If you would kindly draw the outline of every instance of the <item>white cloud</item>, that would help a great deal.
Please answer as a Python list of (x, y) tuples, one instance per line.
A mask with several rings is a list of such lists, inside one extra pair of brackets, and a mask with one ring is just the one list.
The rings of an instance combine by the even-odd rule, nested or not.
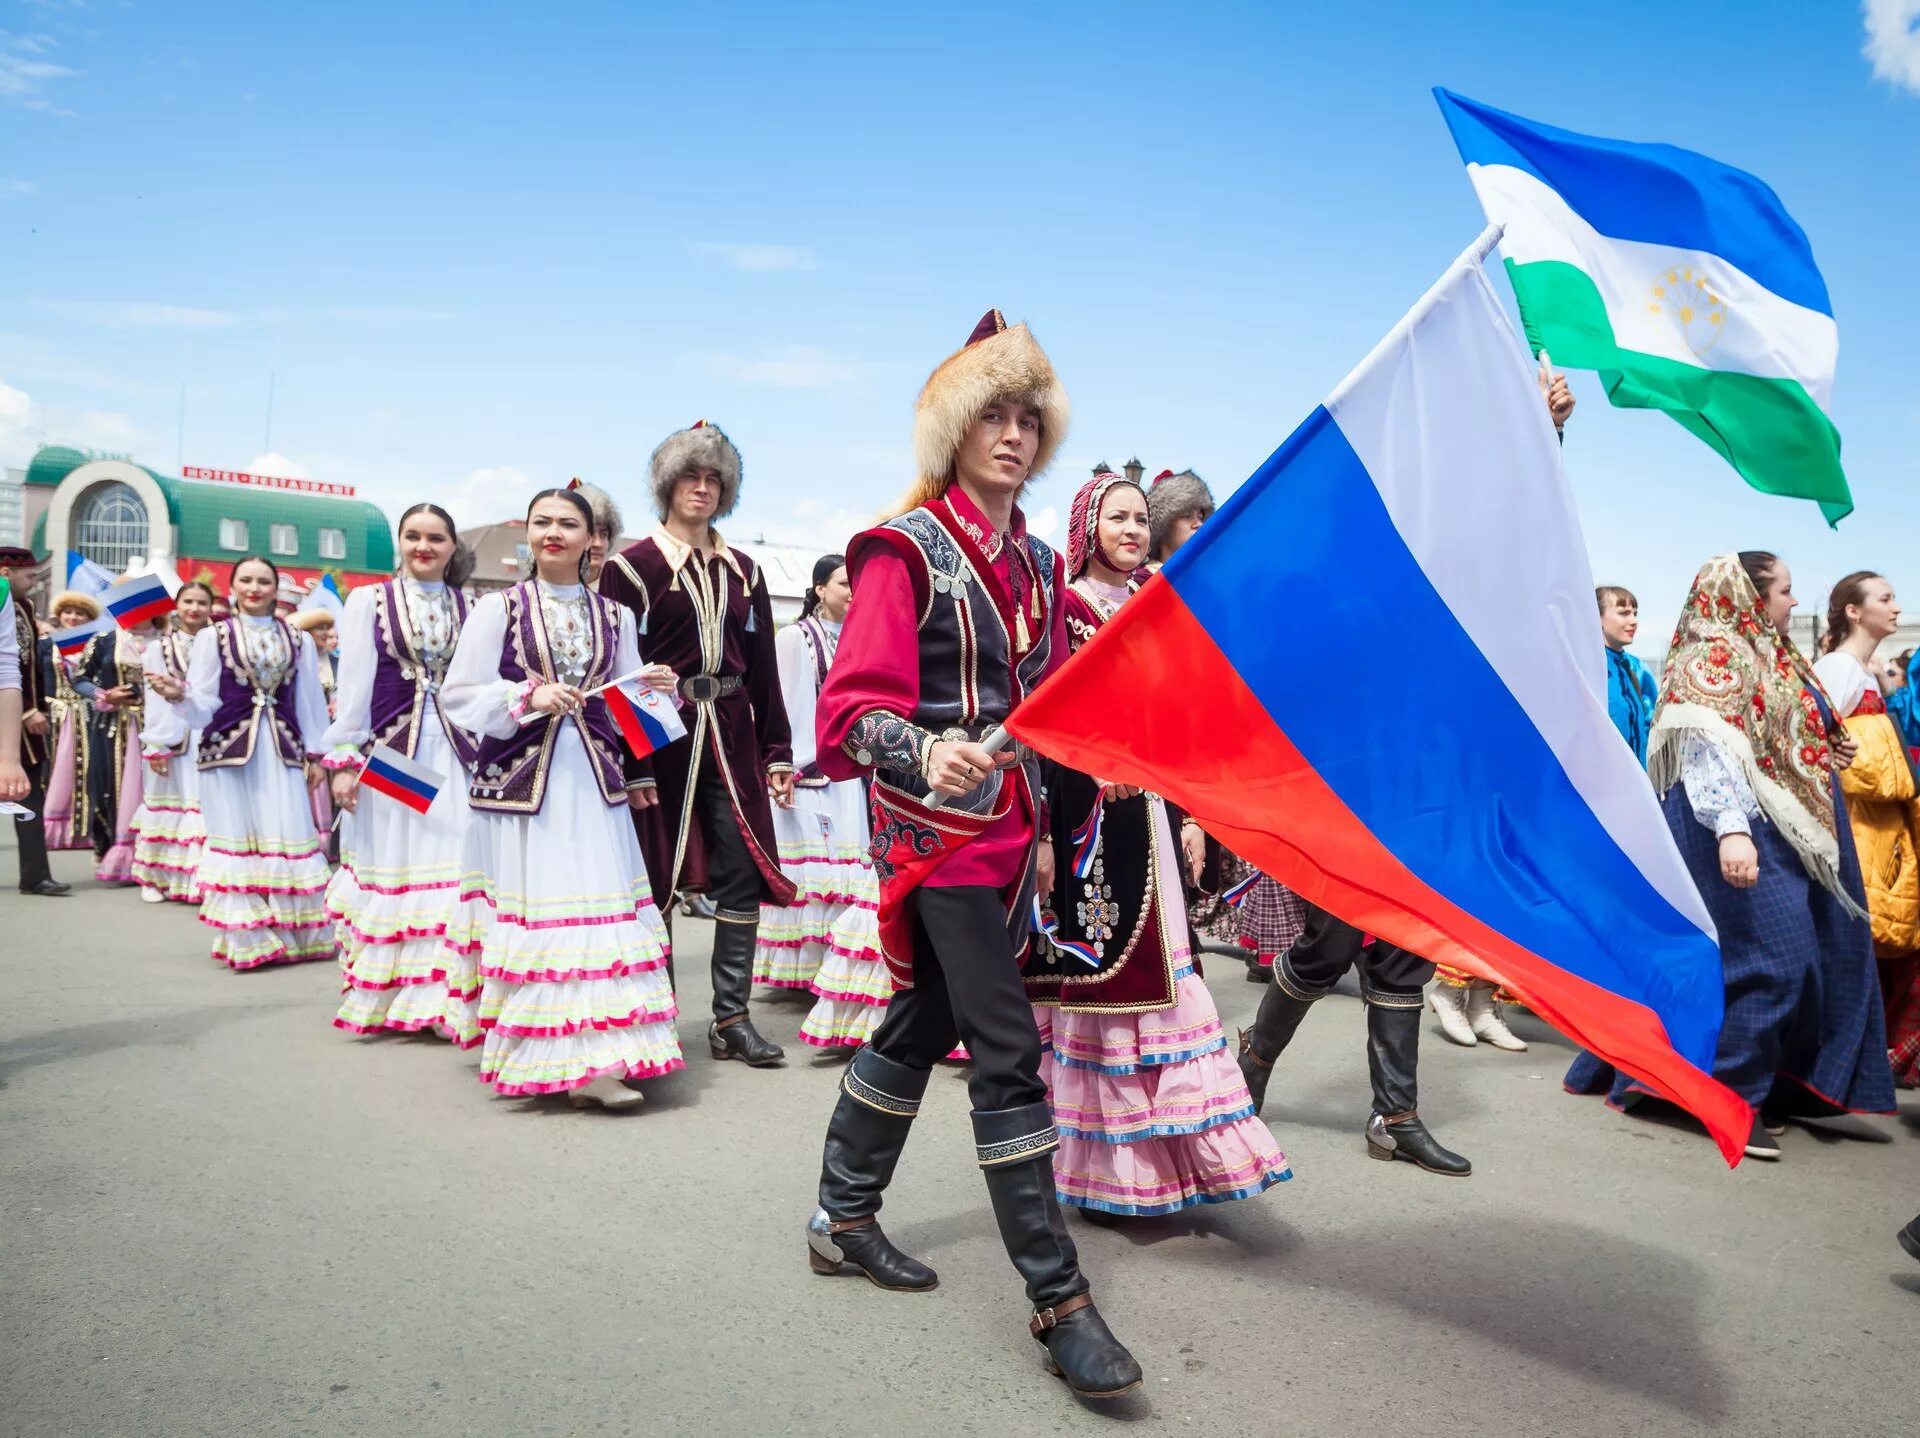
[(816, 255), (810, 249), (774, 244), (751, 244), (708, 242), (693, 242), (688, 245), (688, 252), (698, 257), (714, 259), (736, 270), (760, 273), (811, 270), (817, 267)]
[(1054, 506), (1047, 506), (1028, 516), (1027, 522), (1029, 533), (1050, 544), (1054, 543), (1060, 527), (1060, 511)]
[(0, 382), (0, 462), (23, 466), (38, 448), (48, 444), (62, 444), (106, 454), (139, 456), (148, 450), (150, 438), (129, 415), (115, 411), (91, 410), (64, 412), (34, 401), (27, 392)]
[(19, 35), (0, 30), (0, 104), (38, 111), (72, 113), (58, 108), (49, 92), (56, 82), (76, 77), (79, 72), (44, 58), (54, 47), (54, 41), (43, 35)]
[(38, 437), (33, 429), (34, 409), (29, 395), (0, 381), (0, 463), (23, 464), (37, 446)]
[(39, 188), (35, 182), (22, 179), (0, 179), (0, 198), (23, 198), (38, 194)]
[(843, 552), (854, 535), (873, 526), (876, 518), (874, 510), (845, 507), (829, 508), (824, 502), (803, 500), (791, 505), (786, 520), (766, 532), (766, 540), (814, 550), (819, 553)]
[(741, 383), (791, 389), (824, 389), (841, 387), (857, 379), (863, 371), (862, 364), (835, 356), (819, 346), (793, 345), (776, 348), (752, 357), (728, 353), (707, 353), (689, 357), (715, 373)]
[(1920, 95), (1920, 0), (1863, 0), (1862, 8), (1866, 34), (1863, 52), (1872, 63), (1874, 76)]
[(147, 302), (42, 301), (39, 307), (75, 320), (112, 329), (193, 329), (230, 327), (240, 323), (240, 317), (230, 311)]
[(310, 479), (314, 477), (312, 470), (305, 464), (278, 452), (269, 452), (256, 455), (243, 466), (243, 471), (252, 474), (295, 479)]
[(539, 486), (537, 481), (525, 471), (513, 466), (501, 465), (474, 469), (460, 480), (455, 489), (455, 504), (450, 507), (463, 524), (490, 523), (516, 509)]

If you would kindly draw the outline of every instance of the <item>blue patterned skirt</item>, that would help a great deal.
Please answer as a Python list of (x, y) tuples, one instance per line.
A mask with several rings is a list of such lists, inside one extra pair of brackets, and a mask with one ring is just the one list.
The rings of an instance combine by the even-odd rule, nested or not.
[[(1717, 838), (1693, 816), (1682, 784), (1675, 784), (1662, 800), (1669, 828), (1719, 933), (1726, 1005), (1713, 1068), (1714, 1076), (1756, 1107), (1771, 1096), (1794, 1113), (1894, 1112), (1896, 1099), (1886, 1051), (1884, 1014), (1868, 919), (1850, 914), (1834, 895), (1812, 879), (1787, 840), (1762, 817), (1751, 834), (1759, 856), (1759, 879), (1752, 889), (1734, 889), (1720, 874)], [(1651, 1091), (1590, 1054), (1582, 1053), (1563, 1080), (1569, 1092), (1606, 1093), (1616, 1107)], [(1861, 874), (1843, 799), (1834, 780), (1842, 879), (1865, 912)]]

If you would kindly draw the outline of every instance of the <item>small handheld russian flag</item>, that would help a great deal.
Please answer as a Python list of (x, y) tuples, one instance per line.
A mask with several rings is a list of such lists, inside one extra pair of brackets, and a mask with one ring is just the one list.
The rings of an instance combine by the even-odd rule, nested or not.
[(63, 657), (72, 657), (80, 652), (91, 639), (100, 634), (113, 631), (114, 625), (110, 619), (98, 618), (77, 626), (56, 631), (50, 636), (56, 652)]
[(120, 579), (100, 596), (105, 609), (118, 625), (127, 629), (164, 616), (175, 609), (174, 597), (161, 575), (155, 571)]
[(425, 814), (436, 798), (442, 783), (442, 776), (387, 745), (375, 744), (363, 764), (358, 778), (362, 786), (396, 800), (419, 814)]
[(670, 697), (646, 686), (628, 681), (609, 686), (600, 692), (616, 725), (636, 758), (645, 758), (685, 735), (687, 729)]

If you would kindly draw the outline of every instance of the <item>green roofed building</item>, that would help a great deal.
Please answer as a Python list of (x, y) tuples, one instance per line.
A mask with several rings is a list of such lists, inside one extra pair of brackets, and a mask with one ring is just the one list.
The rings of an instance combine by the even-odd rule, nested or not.
[(348, 496), (312, 493), (255, 482), (191, 479), (166, 475), (123, 457), (99, 455), (64, 446), (48, 446), (34, 455), (24, 474), (26, 518), (34, 551), (52, 561), (55, 588), (64, 575), (63, 552), (73, 551), (117, 575), (130, 567), (174, 569), (183, 579), (207, 578), (223, 593), (233, 565), (249, 555), (265, 555), (302, 587), (330, 570), (346, 583), (393, 574), (396, 554), (391, 525), (379, 506)]

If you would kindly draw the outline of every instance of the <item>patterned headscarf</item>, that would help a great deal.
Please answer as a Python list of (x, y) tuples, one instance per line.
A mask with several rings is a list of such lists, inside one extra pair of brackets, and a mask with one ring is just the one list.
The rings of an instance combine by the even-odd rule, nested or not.
[(1657, 790), (1664, 792), (1680, 779), (1682, 736), (1695, 733), (1722, 749), (1747, 780), (1765, 816), (1788, 838), (1810, 873), (1834, 894), (1847, 897), (1839, 876), (1838, 844), (1827, 727), (1815, 696), (1825, 694), (1810, 665), (1791, 640), (1775, 628), (1754, 585), (1735, 554), (1711, 558), (1697, 574), (1670, 646), (1649, 744), (1649, 771)]
[[(1080, 577), (1085, 571), (1094, 551), (1097, 540), (1099, 513), (1106, 494), (1117, 485), (1127, 485), (1138, 490), (1141, 486), (1121, 474), (1103, 471), (1095, 474), (1075, 495), (1068, 519), (1067, 572), (1069, 580)], [(1110, 569), (1114, 567), (1102, 551), (1101, 559)]]

